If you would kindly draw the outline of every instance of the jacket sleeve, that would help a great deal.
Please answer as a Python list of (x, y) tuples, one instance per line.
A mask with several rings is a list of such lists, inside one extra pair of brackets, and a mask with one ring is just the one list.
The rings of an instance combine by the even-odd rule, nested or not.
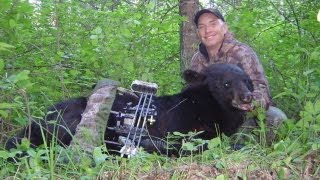
[(240, 63), (243, 69), (249, 76), (253, 83), (254, 89), (253, 93), (254, 95), (254, 100), (261, 106), (266, 109), (268, 109), (268, 108), (271, 103), (271, 98), (268, 83), (264, 73), (263, 67), (262, 66), (258, 59), (257, 55), (255, 54), (251, 48), (247, 48), (245, 51), (247, 52), (239, 55), (241, 60)]
[(191, 60), (189, 69), (199, 72), (206, 67), (208, 63), (207, 62), (206, 58), (199, 52), (201, 51), (197, 51), (193, 56)]

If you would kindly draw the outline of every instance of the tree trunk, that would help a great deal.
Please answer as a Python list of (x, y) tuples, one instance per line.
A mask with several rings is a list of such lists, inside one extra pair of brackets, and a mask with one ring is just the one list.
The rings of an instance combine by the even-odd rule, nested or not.
[(193, 22), (193, 19), (194, 15), (199, 8), (199, 0), (180, 0), (179, 5), (179, 10), (180, 15), (186, 18), (181, 24), (180, 27), (180, 56), (181, 64), (180, 62), (181, 71), (183, 71), (189, 67), (191, 59), (197, 48), (199, 41), (198, 36), (197, 38), (196, 28)]

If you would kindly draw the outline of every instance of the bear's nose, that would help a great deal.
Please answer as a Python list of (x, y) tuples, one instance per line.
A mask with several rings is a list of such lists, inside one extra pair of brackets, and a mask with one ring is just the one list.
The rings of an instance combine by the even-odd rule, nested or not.
[(247, 103), (251, 103), (253, 97), (251, 92), (246, 92), (248, 93), (245, 93), (240, 97), (242, 102)]

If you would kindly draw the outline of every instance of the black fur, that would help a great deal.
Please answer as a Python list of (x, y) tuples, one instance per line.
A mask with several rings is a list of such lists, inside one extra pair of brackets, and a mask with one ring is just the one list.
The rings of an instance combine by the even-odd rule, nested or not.
[[(188, 84), (182, 92), (174, 95), (155, 97), (153, 103), (157, 108), (156, 122), (152, 125), (148, 125), (149, 134), (154, 137), (163, 138), (170, 132), (179, 131), (177, 132), (186, 133), (190, 131), (205, 131), (199, 136), (204, 139), (210, 139), (217, 136), (221, 132), (229, 136), (236, 132), (237, 128), (242, 124), (246, 110), (250, 110), (251, 105), (253, 87), (250, 79), (240, 68), (234, 65), (226, 64), (219, 64), (210, 66), (200, 73), (190, 70), (186, 70), (183, 75)], [(46, 134), (46, 140), (50, 142), (52, 132), (58, 132), (58, 138), (57, 142), (61, 145), (69, 145), (72, 139), (71, 134), (74, 134), (77, 126), (80, 122), (82, 113), (85, 109), (87, 102), (86, 97), (81, 97), (58, 103), (48, 109), (50, 113), (46, 117), (46, 121), (41, 121), (41, 125), (47, 129)], [(112, 109), (114, 111), (122, 111), (128, 102), (132, 102), (137, 104), (138, 100), (130, 95), (126, 94), (118, 94), (114, 102)], [(30, 140), (34, 147), (43, 143), (40, 131), (39, 123), (34, 122), (32, 125), (31, 138)], [(28, 126), (19, 134), (8, 141), (6, 145), (6, 149), (16, 148), (16, 142), (19, 142), (22, 137), (27, 137), (28, 133)], [(112, 131), (106, 128), (105, 140), (116, 140), (118, 136)], [(116, 115), (112, 114), (109, 118), (108, 123), (108, 127), (114, 127), (116, 123)], [(59, 126), (48, 123), (48, 120), (58, 120)], [(146, 143), (145, 147), (149, 152), (155, 149), (150, 147)], [(110, 150), (115, 147), (109, 146)]]

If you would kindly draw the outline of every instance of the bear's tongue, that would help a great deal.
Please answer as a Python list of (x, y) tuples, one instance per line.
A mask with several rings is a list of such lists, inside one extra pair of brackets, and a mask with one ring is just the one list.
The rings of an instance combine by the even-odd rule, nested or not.
[(250, 111), (254, 108), (253, 107), (252, 103), (246, 103), (240, 104), (233, 100), (232, 102), (232, 106), (241, 110), (246, 111)]
[(251, 111), (253, 108), (252, 104), (242, 104), (237, 107), (240, 109), (246, 111)]

